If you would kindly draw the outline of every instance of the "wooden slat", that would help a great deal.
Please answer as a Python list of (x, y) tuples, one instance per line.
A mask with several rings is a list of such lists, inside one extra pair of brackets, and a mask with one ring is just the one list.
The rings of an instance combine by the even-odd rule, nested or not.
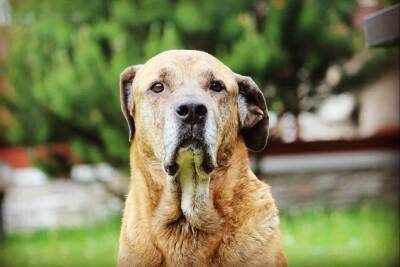
[(290, 143), (284, 143), (278, 140), (271, 140), (269, 141), (265, 150), (259, 153), (252, 154), (257, 157), (261, 157), (265, 155), (276, 155), (314, 153), (321, 153), (355, 151), (380, 150), (400, 150), (400, 131), (384, 133), (382, 134), (366, 138), (346, 140), (311, 141), (306, 142), (304, 141), (297, 141)]

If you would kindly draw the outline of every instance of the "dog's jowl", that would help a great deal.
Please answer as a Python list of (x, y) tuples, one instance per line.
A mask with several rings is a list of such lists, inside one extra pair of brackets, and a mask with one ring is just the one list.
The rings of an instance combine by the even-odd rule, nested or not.
[(120, 83), (121, 107), (129, 127), (131, 173), (131, 187), (126, 201), (121, 231), (118, 266), (287, 266), (279, 228), (278, 211), (271, 195), (269, 186), (257, 179), (248, 166), (248, 149), (258, 151), (264, 149), (268, 134), (268, 111), (263, 95), (251, 78), (234, 73), (225, 65), (207, 53), (187, 50), (174, 50), (161, 53), (144, 64), (127, 67), (121, 74)]

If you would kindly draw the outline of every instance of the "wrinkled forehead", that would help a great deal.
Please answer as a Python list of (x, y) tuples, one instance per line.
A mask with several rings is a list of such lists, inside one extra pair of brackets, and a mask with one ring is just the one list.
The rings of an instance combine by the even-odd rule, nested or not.
[(233, 91), (236, 85), (233, 72), (226, 66), (218, 60), (207, 53), (195, 51), (172, 51), (170, 52), (162, 53), (149, 60), (142, 68), (138, 74), (137, 79), (139, 87), (148, 86), (157, 81), (163, 82), (172, 87), (182, 85), (186, 83), (195, 83), (202, 84), (211, 81), (216, 80), (224, 82), (227, 89)]

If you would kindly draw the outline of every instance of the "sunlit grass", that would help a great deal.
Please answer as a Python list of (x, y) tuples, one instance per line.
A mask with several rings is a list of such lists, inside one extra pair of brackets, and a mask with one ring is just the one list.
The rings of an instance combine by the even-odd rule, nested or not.
[(31, 267), (48, 266), (63, 266), (67, 267), (74, 266), (115, 266), (117, 254), (120, 222), (120, 218), (114, 217), (105, 222), (92, 227), (76, 229), (71, 229), (48, 231), (40, 231), (33, 234), (21, 235), (15, 235), (8, 237), (2, 242), (0, 242), (0, 266), (8, 266), (12, 267), (27, 266)]
[(289, 262), (293, 266), (397, 266), (399, 245), (398, 214), (397, 208), (393, 205), (364, 204), (353, 208), (331, 210), (327, 209), (315, 209), (293, 215), (285, 214), (281, 215), (281, 226), (284, 237), (285, 249)]
[[(284, 236), (286, 254), (291, 266), (396, 266), (398, 257), (399, 241), (397, 208), (391, 205), (375, 204), (363, 204), (347, 209), (315, 209), (302, 211), (295, 214), (281, 213), (281, 230)], [(106, 222), (93, 227), (77, 229), (50, 231), (42, 231), (28, 235), (13, 235), (0, 242), (0, 266), (33, 266), (115, 266), (118, 245), (120, 218), (111, 218)]]

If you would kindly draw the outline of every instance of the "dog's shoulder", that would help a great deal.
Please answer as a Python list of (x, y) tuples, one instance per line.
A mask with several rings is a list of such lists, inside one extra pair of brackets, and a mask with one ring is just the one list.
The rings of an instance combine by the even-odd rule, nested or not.
[[(224, 236), (219, 255), (226, 255), (222, 257), (225, 265), (261, 266), (286, 266), (283, 252), (278, 251), (282, 249), (282, 242), (279, 227), (279, 221), (278, 212), (273, 199), (270, 186), (257, 178), (250, 170), (249, 174), (243, 178), (243, 182), (239, 183), (235, 191), (236, 203), (235, 212), (236, 223), (231, 230), (232, 236)], [(235, 246), (230, 245), (235, 243)]]

